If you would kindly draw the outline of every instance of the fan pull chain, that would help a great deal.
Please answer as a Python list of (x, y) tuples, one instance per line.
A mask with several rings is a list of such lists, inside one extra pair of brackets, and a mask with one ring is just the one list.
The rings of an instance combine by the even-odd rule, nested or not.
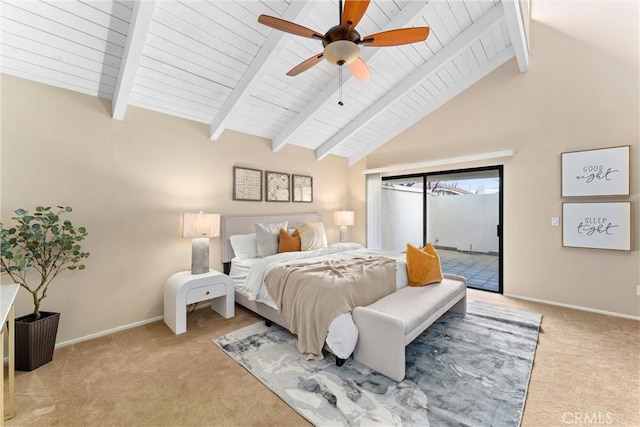
[(338, 104), (339, 106), (343, 106), (344, 105), (342, 101), (342, 85), (343, 81), (342, 74), (343, 66), (339, 66), (339, 100)]

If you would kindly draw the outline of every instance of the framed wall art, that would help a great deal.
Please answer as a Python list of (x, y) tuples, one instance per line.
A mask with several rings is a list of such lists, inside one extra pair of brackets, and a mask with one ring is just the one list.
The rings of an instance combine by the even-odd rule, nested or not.
[(262, 170), (260, 170), (233, 166), (233, 200), (244, 201), (262, 201)]
[(293, 202), (313, 202), (313, 178), (310, 176), (297, 175), (293, 174), (292, 176), (293, 186)]
[(563, 203), (563, 246), (568, 247), (595, 248), (631, 251), (631, 202), (593, 203)]
[(289, 174), (277, 172), (265, 171), (266, 193), (266, 202), (290, 202), (290, 178)]
[(586, 196), (606, 196), (629, 195), (630, 181), (630, 146), (617, 147), (571, 152), (562, 153), (562, 187), (561, 192), (563, 197)]

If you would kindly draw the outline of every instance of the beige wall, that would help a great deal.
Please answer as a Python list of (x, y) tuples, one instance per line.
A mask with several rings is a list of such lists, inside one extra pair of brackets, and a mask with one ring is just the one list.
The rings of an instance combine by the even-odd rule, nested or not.
[[(346, 208), (349, 204), (347, 179), (349, 171), (345, 159), (333, 155), (317, 163), (313, 151), (289, 145), (279, 153), (272, 153), (269, 140), (228, 131), (216, 142), (208, 138), (208, 126), (130, 106), (123, 122), (110, 119), (110, 102), (93, 97), (16, 78), (2, 75), (1, 184), (2, 218), (6, 221), (17, 208), (33, 209), (38, 205), (70, 205), (75, 209), (71, 217), (75, 224), (87, 226), (89, 234), (84, 247), (91, 253), (85, 272), (66, 272), (55, 280), (42, 309), (62, 312), (58, 343), (163, 315), (163, 282), (174, 272), (190, 268), (191, 240), (180, 238), (180, 213), (200, 211), (225, 214), (321, 212), (330, 242), (338, 241), (338, 228), (332, 225), (332, 211)], [(232, 201), (232, 168), (236, 164), (260, 169), (313, 175), (314, 181), (314, 203), (277, 203)], [(220, 238), (211, 239), (211, 266), (220, 269)], [(27, 292), (21, 291), (16, 310), (18, 315), (30, 313), (31, 307)]]
[(354, 222), (354, 226), (349, 228), (349, 240), (366, 245), (366, 182), (365, 177), (362, 173), (366, 166), (366, 158), (361, 160), (349, 168), (349, 173), (348, 178), (350, 202), (349, 209), (353, 210), (355, 214)]
[[(635, 316), (640, 315), (636, 286), (640, 285), (639, 192), (639, 50), (638, 2), (561, 2), (539, 1), (532, 4), (530, 72), (519, 74), (515, 58), (366, 158), (366, 169), (401, 163), (440, 159), (514, 148), (516, 155), (504, 163), (504, 293)], [(550, 227), (550, 217), (561, 216), (563, 200), (560, 196), (560, 156), (561, 152), (621, 145), (631, 145), (631, 196), (611, 199), (601, 198), (589, 200), (632, 200), (634, 251), (624, 252), (562, 247), (561, 227)], [(493, 164), (497, 161), (442, 167), (448, 169)], [(361, 203), (356, 208), (362, 211), (365, 206)], [(365, 166), (358, 164), (354, 169), (360, 170)], [(349, 174), (354, 181), (355, 170)]]

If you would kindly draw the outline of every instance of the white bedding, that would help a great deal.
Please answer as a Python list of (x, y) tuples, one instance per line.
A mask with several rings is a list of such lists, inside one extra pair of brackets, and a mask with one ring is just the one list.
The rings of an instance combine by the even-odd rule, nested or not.
[(260, 258), (253, 258), (249, 259), (241, 258), (233, 258), (231, 261), (231, 265), (229, 275), (233, 282), (236, 288), (241, 290), (252, 266), (261, 260)]
[[(230, 275), (237, 287), (251, 299), (277, 309), (264, 286), (264, 278), (270, 269), (278, 265), (288, 265), (302, 263), (310, 263), (330, 259), (364, 258), (372, 256), (384, 256), (396, 260), (397, 264), (396, 288), (399, 289), (408, 285), (405, 256), (386, 251), (367, 249), (356, 243), (336, 243), (326, 248), (308, 251), (280, 253), (263, 258), (251, 259), (232, 259)], [(357, 342), (358, 332), (350, 313), (344, 313), (336, 318), (330, 325), (326, 342), (333, 353), (339, 358), (346, 359), (351, 355)]]

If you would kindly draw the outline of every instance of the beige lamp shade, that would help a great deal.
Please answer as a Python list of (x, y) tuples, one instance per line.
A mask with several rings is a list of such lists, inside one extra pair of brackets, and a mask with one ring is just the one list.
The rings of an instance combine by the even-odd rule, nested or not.
[(201, 213), (187, 213), (183, 214), (183, 231), (182, 236), (186, 238), (207, 238), (219, 236), (220, 230), (220, 215), (218, 214)]
[(342, 226), (354, 226), (354, 211), (348, 211), (342, 210), (344, 211), (338, 211), (334, 212), (334, 221), (335, 225)]

